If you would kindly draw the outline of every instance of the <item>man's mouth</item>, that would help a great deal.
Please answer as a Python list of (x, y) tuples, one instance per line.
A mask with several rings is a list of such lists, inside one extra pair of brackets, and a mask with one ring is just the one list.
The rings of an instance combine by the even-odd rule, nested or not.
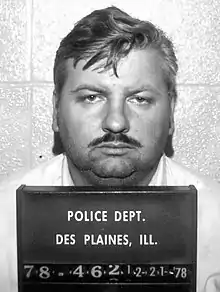
[(134, 148), (130, 145), (125, 143), (117, 142), (110, 142), (106, 143), (102, 143), (100, 146), (97, 147), (100, 148), (120, 148), (118, 149), (125, 148)]
[(130, 145), (125, 143), (116, 143), (111, 142), (107, 143), (103, 143), (96, 148), (100, 148), (102, 153), (109, 155), (123, 155), (127, 153), (127, 152), (133, 148), (135, 148)]

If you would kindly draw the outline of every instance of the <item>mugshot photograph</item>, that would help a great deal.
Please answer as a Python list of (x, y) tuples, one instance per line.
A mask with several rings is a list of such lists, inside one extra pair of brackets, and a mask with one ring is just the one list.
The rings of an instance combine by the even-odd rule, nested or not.
[[(219, 68), (202, 64), (201, 58), (210, 58), (212, 49), (218, 52), (218, 43), (209, 50), (203, 50), (201, 54), (190, 46), (190, 35), (203, 36), (199, 26), (205, 16), (210, 17), (200, 28), (208, 31), (220, 11), (220, 3), (207, 4), (205, 0), (201, 1), (206, 8), (188, 0), (177, 4), (166, 1), (161, 6), (161, 1), (140, 1), (140, 7), (135, 3), (126, 5), (119, 1), (106, 1), (107, 5), (92, 4), (87, 1), (80, 3), (73, 1), (49, 1), (44, 6), (43, 1), (21, 1), (9, 7), (8, 1), (3, 0), (3, 13), (7, 19), (7, 10), (15, 17), (3, 23), (4, 29), (15, 23), (16, 16), (21, 9), (27, 17), (27, 54), (23, 54), (25, 76), (9, 76), (10, 67), (6, 73), (7, 81), (0, 75), (0, 87), (3, 101), (10, 99), (17, 112), (13, 115), (8, 101), (2, 104), (1, 126), (6, 136), (10, 134), (10, 125), (17, 131), (11, 139), (10, 146), (6, 149), (3, 138), (0, 147), (2, 171), (0, 190), (0, 291), (7, 292), (50, 291), (171, 291), (220, 292), (220, 227), (219, 120)], [(195, 76), (192, 59), (202, 71)], [(45, 49), (44, 61), (35, 60), (35, 55), (41, 55)], [(194, 12), (197, 18), (194, 23), (184, 26), (184, 21), (194, 20)], [(174, 23), (170, 33), (166, 31), (168, 23)], [(54, 8), (60, 17), (56, 24), (56, 15), (51, 15)], [(42, 34), (43, 22), (50, 28)], [(23, 162), (19, 163), (19, 153), (23, 153)], [(59, 33), (49, 33), (55, 26)], [(207, 76), (216, 69), (213, 79)], [(44, 45), (36, 45), (43, 39)], [(2, 40), (9, 42), (3, 34)], [(145, 17), (144, 9), (149, 10)], [(187, 39), (187, 46), (182, 44)], [(22, 121), (22, 126), (15, 126)], [(214, 63), (219, 61), (217, 56)]]

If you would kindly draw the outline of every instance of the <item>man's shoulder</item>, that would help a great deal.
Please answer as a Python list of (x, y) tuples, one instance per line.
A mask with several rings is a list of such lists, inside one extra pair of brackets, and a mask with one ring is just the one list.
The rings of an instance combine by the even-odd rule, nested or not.
[(0, 204), (1, 206), (12, 203), (12, 199), (14, 202), (15, 196), (15, 192), (18, 187), (23, 184), (33, 186), (43, 185), (46, 186), (54, 185), (58, 181), (61, 176), (61, 172), (64, 155), (59, 155), (41, 164), (36, 167), (25, 173), (20, 173), (8, 180), (3, 182), (0, 186)]
[(220, 183), (219, 183), (210, 177), (204, 175), (198, 172), (188, 168), (182, 164), (174, 160), (167, 157), (166, 158), (167, 182), (168, 185), (180, 185), (178, 186), (185, 185), (195, 185), (196, 188), (201, 191), (209, 192), (213, 193), (213, 196), (217, 192), (219, 195), (218, 197), (220, 198)]
[(44, 186), (48, 185), (52, 185), (61, 177), (62, 165), (64, 157), (64, 155), (62, 154), (57, 156), (46, 162), (41, 164), (37, 167), (26, 173), (21, 180), (22, 183), (28, 185), (36, 185), (34, 186), (40, 185), (44, 185)]
[[(176, 185), (183, 186), (194, 185), (198, 192), (198, 205), (200, 213), (204, 219), (204, 216), (210, 223), (212, 219), (218, 221), (220, 227), (220, 183), (209, 177), (196, 172), (171, 159), (166, 158), (167, 170), (167, 185)], [(209, 221), (208, 219), (209, 216)]]
[(60, 177), (61, 173), (62, 165), (62, 163), (64, 156), (61, 154), (45, 162), (30, 170), (25, 173), (20, 173), (17, 175), (8, 180), (3, 182), (0, 188), (0, 190), (2, 189), (16, 187), (20, 184), (35, 185), (50, 185), (52, 181), (53, 181)]

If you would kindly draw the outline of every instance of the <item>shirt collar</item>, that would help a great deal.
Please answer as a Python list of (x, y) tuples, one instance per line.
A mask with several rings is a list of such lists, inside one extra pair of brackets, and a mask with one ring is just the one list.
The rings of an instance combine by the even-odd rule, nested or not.
[[(162, 186), (167, 185), (167, 177), (166, 172), (167, 174), (166, 167), (166, 158), (165, 153), (161, 158), (158, 165), (157, 169), (150, 183), (149, 182), (149, 186)], [(66, 155), (64, 153), (63, 157), (61, 173), (61, 186), (74, 186), (74, 183), (71, 177), (68, 166), (67, 159)]]
[(149, 184), (149, 186), (163, 186), (167, 185), (167, 174), (166, 157), (164, 153), (160, 160), (156, 171), (154, 175)]
[(70, 174), (68, 166), (67, 159), (66, 155), (64, 153), (63, 157), (61, 173), (61, 186), (74, 186), (74, 184)]

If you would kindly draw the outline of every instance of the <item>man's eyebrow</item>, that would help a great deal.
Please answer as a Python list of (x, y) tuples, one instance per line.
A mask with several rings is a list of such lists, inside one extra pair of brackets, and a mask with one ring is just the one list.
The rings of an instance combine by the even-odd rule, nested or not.
[(155, 87), (152, 86), (148, 84), (146, 84), (139, 87), (135, 88), (130, 89), (132, 88), (128, 88), (127, 91), (130, 95), (130, 93), (134, 94), (146, 91), (149, 91), (156, 94), (160, 94), (161, 96), (162, 92), (160, 90)]
[(101, 93), (105, 93), (108, 92), (108, 89), (101, 86), (97, 86), (90, 84), (81, 84), (75, 87), (75, 88), (71, 90), (72, 93), (76, 93), (82, 90), (87, 90)]
[[(110, 92), (110, 91), (111, 90), (106, 87), (101, 85), (97, 86), (92, 84), (80, 84), (70, 91), (73, 93), (76, 93), (82, 90), (87, 90), (100, 93), (104, 93), (106, 94)], [(126, 94), (134, 94), (146, 91), (149, 91), (153, 93), (159, 95), (157, 94), (161, 95), (162, 93), (160, 90), (153, 86), (149, 84), (144, 84), (144, 85), (134, 88), (130, 88), (128, 87), (124, 89), (124, 92), (126, 92)]]

